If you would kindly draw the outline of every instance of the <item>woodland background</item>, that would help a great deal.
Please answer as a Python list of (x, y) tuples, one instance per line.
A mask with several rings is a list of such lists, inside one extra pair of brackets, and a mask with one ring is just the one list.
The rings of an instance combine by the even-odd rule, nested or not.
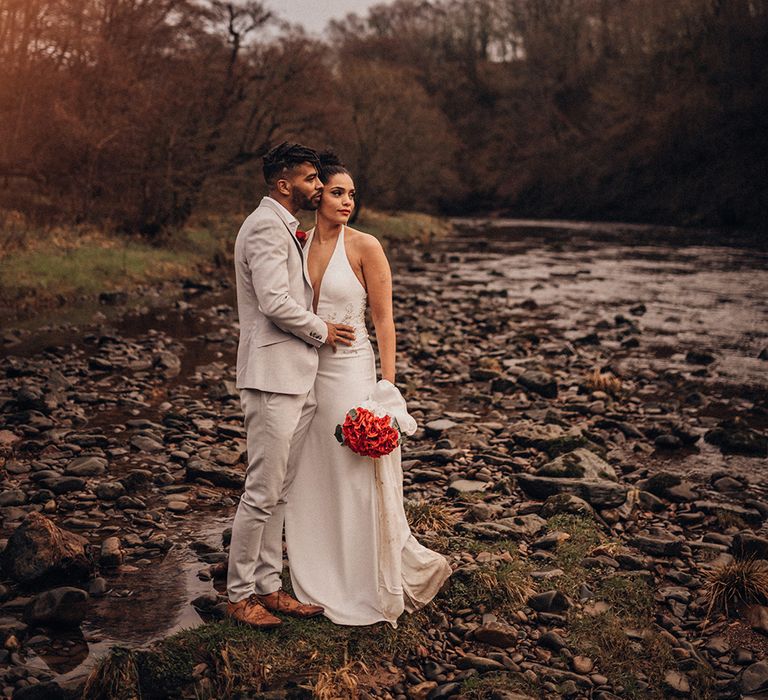
[(0, 0), (0, 209), (40, 225), (87, 222), (153, 237), (182, 224), (199, 208), (249, 209), (261, 187), (260, 158), (270, 146), (285, 138), (337, 149), (354, 172), (364, 205), (454, 214), (503, 213), (518, 216), (582, 218), (759, 228), (768, 209), (768, 0), (400, 0), (332, 24), (322, 41), (276, 18), (262, 3), (178, 0)]

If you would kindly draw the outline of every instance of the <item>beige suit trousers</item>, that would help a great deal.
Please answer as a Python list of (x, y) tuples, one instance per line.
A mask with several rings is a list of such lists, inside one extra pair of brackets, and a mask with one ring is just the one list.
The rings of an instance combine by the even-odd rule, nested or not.
[(227, 586), (228, 598), (232, 603), (241, 600), (254, 593), (266, 595), (281, 588), (282, 547), (285, 501), (296, 471), (296, 459), (316, 408), (314, 389), (299, 395), (266, 392), (254, 389), (240, 389), (240, 398), (245, 417), (248, 462), (244, 491), (240, 499), (234, 520), (229, 555)]

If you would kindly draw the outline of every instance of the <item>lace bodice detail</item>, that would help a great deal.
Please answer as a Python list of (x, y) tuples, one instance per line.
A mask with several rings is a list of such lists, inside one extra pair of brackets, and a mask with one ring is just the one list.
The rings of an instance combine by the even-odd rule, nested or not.
[[(354, 272), (347, 257), (344, 240), (346, 227), (342, 226), (335, 248), (321, 281), (318, 298), (317, 315), (327, 322), (351, 325), (355, 330), (355, 340), (354, 347), (365, 344), (368, 338), (365, 316), (367, 304), (367, 293)], [(308, 255), (314, 235), (314, 228), (310, 233), (305, 257)]]

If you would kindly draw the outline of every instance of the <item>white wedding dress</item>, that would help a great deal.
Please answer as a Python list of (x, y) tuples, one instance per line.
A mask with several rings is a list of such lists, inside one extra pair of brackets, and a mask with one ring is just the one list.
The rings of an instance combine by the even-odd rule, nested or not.
[[(295, 479), (288, 495), (285, 514), (285, 536), (294, 595), (302, 602), (323, 605), (327, 618), (340, 625), (367, 625), (385, 620), (394, 626), (402, 611), (412, 612), (430, 601), (451, 573), (446, 558), (420, 545), (410, 532), (403, 506), (402, 475), (399, 449), (375, 462), (370, 458), (360, 456), (338, 443), (333, 433), (348, 411), (372, 396), (402, 415), (401, 421), (415, 423), (405, 410), (405, 403), (394, 385), (383, 381), (377, 384), (375, 358), (365, 324), (367, 294), (347, 260), (343, 227), (320, 285), (317, 313), (325, 321), (353, 325), (356, 334), (353, 347), (339, 345), (336, 354), (326, 344), (319, 349), (319, 365), (315, 386), (317, 408), (300, 453)], [(305, 251), (306, 260), (315, 230), (310, 232)]]

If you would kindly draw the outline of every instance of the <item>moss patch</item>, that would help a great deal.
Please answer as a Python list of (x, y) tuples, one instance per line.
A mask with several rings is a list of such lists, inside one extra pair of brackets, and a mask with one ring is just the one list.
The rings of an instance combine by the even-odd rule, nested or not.
[(180, 632), (144, 650), (132, 651), (116, 648), (93, 670), (84, 697), (88, 700), (122, 700), (129, 697), (158, 698), (177, 697), (196, 683), (193, 674), (196, 665), (205, 663), (210, 671), (207, 682), (216, 697), (231, 697), (236, 693), (295, 685), (311, 692), (319, 681), (325, 687), (343, 682), (357, 682), (357, 672), (366, 669), (364, 677), (369, 684), (374, 677), (366, 670), (387, 660), (410, 655), (425, 641), (426, 613), (406, 616), (396, 631), (385, 623), (363, 628), (348, 628), (335, 625), (326, 620), (298, 620), (285, 618), (281, 627), (270, 631), (259, 631), (225, 619)]
[(557, 579), (558, 588), (569, 595), (576, 595), (581, 584), (589, 580), (595, 571), (586, 569), (581, 564), (582, 560), (596, 547), (607, 542), (607, 538), (602, 532), (597, 522), (590, 516), (563, 514), (549, 518), (547, 524), (547, 528), (550, 532), (557, 531), (568, 533), (569, 538), (559, 544), (555, 551), (554, 565), (563, 570), (564, 575)]
[(653, 591), (646, 581), (638, 576), (613, 575), (599, 579), (595, 588), (595, 598), (609, 603), (613, 611), (622, 618), (625, 622), (643, 625), (649, 624), (652, 618), (654, 604)]
[[(123, 290), (142, 284), (208, 275), (218, 269), (217, 275), (225, 277), (231, 274), (232, 247), (244, 215), (213, 215), (197, 215), (183, 229), (166, 232), (151, 244), (141, 238), (111, 234), (99, 229), (72, 228), (20, 233), (19, 240), (12, 247), (0, 248), (0, 314), (5, 306), (9, 312), (21, 301), (27, 309), (48, 306), (57, 299), (94, 298), (102, 291)], [(402, 212), (389, 214), (366, 209), (357, 227), (387, 241), (412, 240), (428, 241), (434, 236), (446, 235), (451, 225), (442, 219), (424, 214)]]
[(481, 605), (488, 609), (503, 615), (521, 607), (534, 590), (527, 565), (519, 561), (496, 561), (460, 568), (455, 572), (438, 598), (438, 605), (446, 608), (452, 612)]
[(158, 249), (139, 242), (126, 242), (108, 247), (92, 244), (72, 249), (16, 253), (0, 260), (0, 299), (11, 300), (30, 296), (63, 295), (95, 295), (102, 291), (124, 287), (133, 283), (167, 279), (183, 275), (190, 270), (189, 259), (181, 253), (168, 249)]

